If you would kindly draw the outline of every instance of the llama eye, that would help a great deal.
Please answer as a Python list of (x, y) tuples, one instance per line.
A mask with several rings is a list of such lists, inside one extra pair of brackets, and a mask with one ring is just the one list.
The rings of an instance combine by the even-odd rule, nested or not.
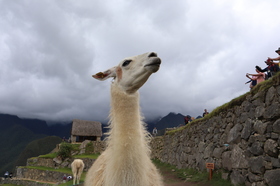
[(132, 61), (133, 60), (125, 60), (122, 65), (122, 66), (126, 66), (130, 64)]

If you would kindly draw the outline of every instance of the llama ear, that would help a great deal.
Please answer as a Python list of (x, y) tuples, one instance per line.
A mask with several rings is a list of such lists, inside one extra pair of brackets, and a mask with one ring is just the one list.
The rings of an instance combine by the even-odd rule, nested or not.
[(92, 75), (92, 77), (98, 80), (101, 80), (102, 81), (107, 79), (111, 77), (115, 78), (116, 76), (116, 67), (113, 67), (103, 72), (100, 72), (94, 75)]

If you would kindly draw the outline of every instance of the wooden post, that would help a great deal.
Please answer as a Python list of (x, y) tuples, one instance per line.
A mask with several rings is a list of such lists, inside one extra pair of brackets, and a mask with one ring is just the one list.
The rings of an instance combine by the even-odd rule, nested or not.
[(206, 168), (209, 169), (209, 178), (207, 179), (212, 180), (213, 172), (212, 172), (214, 169), (214, 163), (206, 163)]

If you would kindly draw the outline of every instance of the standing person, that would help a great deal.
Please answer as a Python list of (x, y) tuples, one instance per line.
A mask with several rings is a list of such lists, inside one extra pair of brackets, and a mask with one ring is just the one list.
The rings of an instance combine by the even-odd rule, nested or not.
[(208, 109), (204, 109), (203, 117), (207, 115), (208, 114), (210, 113), (206, 110)]
[(10, 179), (12, 179), (13, 173), (10, 173), (9, 176)]
[(9, 172), (7, 170), (4, 175), (5, 179), (7, 179), (9, 175)]
[(152, 132), (154, 137), (157, 135), (157, 130), (155, 126)]
[[(248, 78), (252, 80), (252, 81), (256, 80), (256, 84), (258, 84), (263, 81), (265, 80), (265, 75), (262, 71), (261, 73), (257, 67), (256, 70), (257, 74), (251, 74), (247, 73), (246, 76)], [(251, 87), (251, 84), (250, 87), (251, 88), (253, 88), (254, 86)], [(250, 77), (251, 76), (253, 77)]]
[[(279, 64), (280, 60), (280, 47), (275, 51), (279, 56), (275, 58), (272, 58), (268, 57), (268, 60), (269, 58), (272, 62), (273, 63), (279, 66), (280, 66), (280, 62)], [(272, 61), (278, 61), (278, 63), (274, 62)]]
[(189, 122), (193, 121), (191, 119), (191, 117), (192, 116), (188, 115), (184, 117), (185, 124), (186, 126)]

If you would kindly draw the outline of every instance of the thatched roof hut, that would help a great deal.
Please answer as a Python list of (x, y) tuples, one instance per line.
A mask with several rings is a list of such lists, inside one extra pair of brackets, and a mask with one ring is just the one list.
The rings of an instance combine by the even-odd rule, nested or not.
[(102, 135), (102, 130), (101, 123), (96, 121), (88, 121), (84, 120), (74, 119), (72, 123), (71, 137), (71, 141), (74, 142), (83, 142), (84, 140), (88, 140), (95, 141), (100, 140), (100, 139)]

